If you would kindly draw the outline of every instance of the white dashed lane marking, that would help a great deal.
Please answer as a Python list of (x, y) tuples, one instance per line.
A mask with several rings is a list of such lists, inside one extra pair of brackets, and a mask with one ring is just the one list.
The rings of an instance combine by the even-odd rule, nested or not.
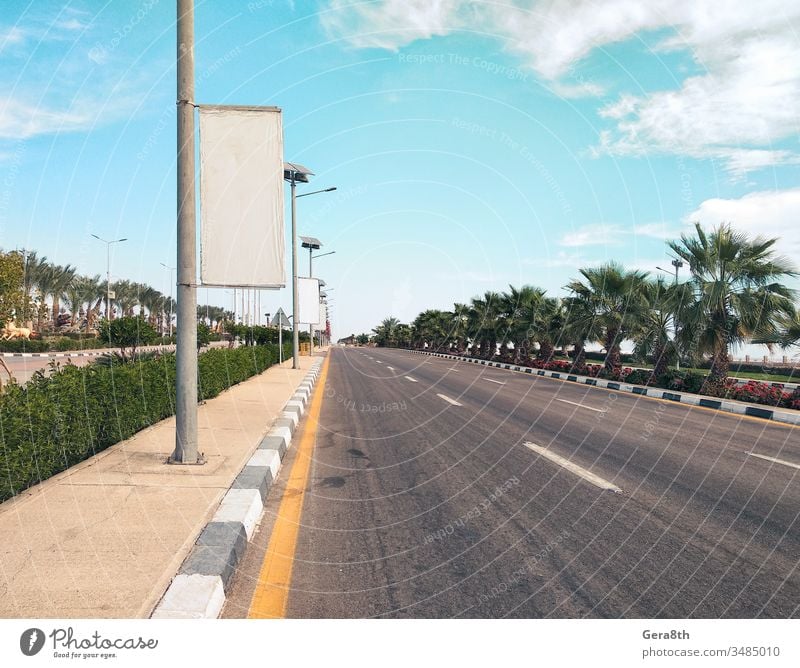
[(780, 459), (758, 454), (751, 452), (746, 452), (747, 455), (761, 459), (790, 467), (797, 469), (800, 469), (800, 464), (791, 463), (785, 460)]
[(565, 403), (596, 412), (603, 413), (607, 410), (594, 408), (583, 404), (578, 403), (563, 399), (555, 399), (560, 402)]
[(567, 470), (599, 488), (612, 491), (616, 493), (622, 493), (621, 489), (612, 483), (558, 455), (546, 448), (526, 441), (524, 445), (531, 450), (541, 455), (557, 465)]

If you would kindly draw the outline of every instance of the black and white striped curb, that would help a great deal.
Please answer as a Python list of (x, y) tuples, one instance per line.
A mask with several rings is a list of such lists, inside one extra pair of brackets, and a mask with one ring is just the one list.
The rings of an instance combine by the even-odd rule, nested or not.
[(735, 401), (729, 401), (705, 397), (695, 394), (634, 385), (626, 383), (582, 376), (566, 372), (557, 372), (480, 359), (433, 352), (409, 350), (413, 353), (444, 358), (511, 370), (523, 373), (563, 380), (645, 396), (713, 409), (736, 414), (755, 417), (793, 425), (800, 425), (800, 411), (786, 411)]
[(8, 352), (4, 352), (0, 353), (0, 356), (7, 358), (53, 358), (76, 357), (94, 357), (106, 354), (113, 351), (115, 349), (110, 349), (107, 351), (77, 352), (51, 353), (46, 352), (38, 353)]
[(218, 617), (225, 602), (234, 573), (261, 517), (267, 493), (276, 479), (300, 418), (303, 414), (318, 376), (323, 359), (316, 361), (283, 410), (224, 496), (213, 518), (204, 528), (191, 551), (152, 614), (151, 618), (193, 619)]
[[(80, 351), (58, 352), (0, 352), (0, 356), (4, 357), (19, 358), (53, 358), (86, 357), (95, 357), (105, 355), (120, 350), (117, 348), (109, 348), (105, 350)], [(175, 350), (175, 344), (170, 344), (165, 346), (145, 346), (137, 348), (137, 352), (143, 352), (162, 351), (171, 352)], [(208, 347), (221, 347), (229, 345), (223, 342), (214, 342)]]

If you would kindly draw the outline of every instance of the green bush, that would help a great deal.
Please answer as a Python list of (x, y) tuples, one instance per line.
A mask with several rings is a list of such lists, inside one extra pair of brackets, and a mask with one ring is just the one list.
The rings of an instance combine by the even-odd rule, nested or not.
[[(109, 362), (81, 367), (67, 365), (56, 369), (49, 375), (39, 372), (24, 387), (12, 383), (0, 397), (0, 502), (33, 485), (174, 414), (175, 398), (175, 354), (169, 353), (125, 363), (111, 357)], [(277, 346), (257, 346), (234, 349), (213, 349), (198, 356), (198, 395), (201, 400), (212, 398), (224, 390), (268, 368), (277, 358)]]
[(646, 386), (655, 384), (655, 380), (652, 371), (644, 369), (635, 369), (624, 378), (625, 382), (634, 385), (639, 385)]
[(140, 317), (123, 317), (111, 321), (103, 320), (100, 325), (100, 340), (105, 344), (120, 348), (123, 359), (134, 355), (138, 347), (151, 344), (159, 340), (156, 331), (144, 318)]
[(659, 378), (658, 385), (667, 389), (683, 391), (694, 393), (702, 393), (706, 378), (705, 375), (694, 372), (689, 372), (675, 369), (671, 369)]
[(26, 340), (17, 339), (15, 340), (4, 341), (0, 342), (0, 352), (45, 352), (49, 350), (49, 346), (48, 342), (40, 339)]

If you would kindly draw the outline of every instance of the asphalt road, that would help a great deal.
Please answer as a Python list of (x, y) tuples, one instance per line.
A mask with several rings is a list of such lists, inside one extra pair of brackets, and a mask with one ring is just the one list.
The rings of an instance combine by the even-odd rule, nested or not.
[[(581, 385), (394, 350), (334, 347), (295, 556), (287, 616), (294, 617), (756, 618), (800, 617), (800, 429)], [(238, 575), (224, 616), (245, 616), (282, 489), (277, 485), (267, 505), (267, 517)], [(758, 457), (754, 454), (794, 463), (794, 467)]]

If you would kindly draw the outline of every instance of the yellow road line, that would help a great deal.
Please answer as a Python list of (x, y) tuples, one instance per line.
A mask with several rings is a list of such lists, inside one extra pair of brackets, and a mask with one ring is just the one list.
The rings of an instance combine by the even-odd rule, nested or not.
[(324, 362), (308, 414), (307, 420), (281, 503), (248, 612), (248, 618), (285, 618), (304, 497), (312, 460), (329, 362), (329, 356)]

